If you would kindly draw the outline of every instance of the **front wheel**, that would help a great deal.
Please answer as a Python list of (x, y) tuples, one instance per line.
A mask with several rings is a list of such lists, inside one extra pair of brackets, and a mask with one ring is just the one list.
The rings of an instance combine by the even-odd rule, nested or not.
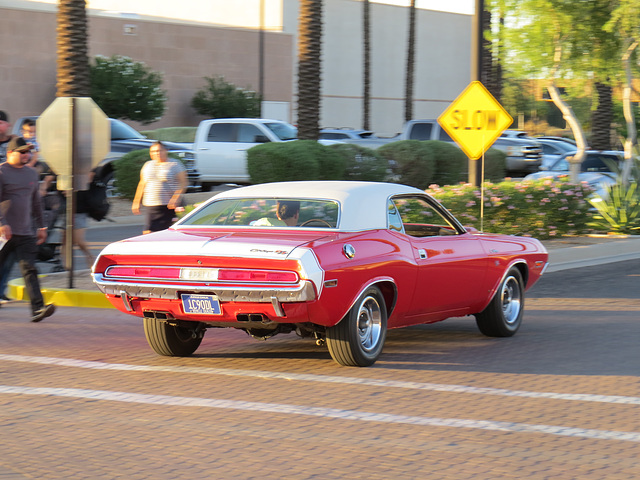
[(176, 325), (172, 325), (165, 321), (144, 317), (144, 330), (148, 343), (154, 351), (160, 355), (167, 356), (188, 356), (194, 353), (200, 345), (204, 332), (197, 330), (198, 323), (194, 323), (194, 328), (188, 328)]
[(335, 326), (327, 328), (326, 335), (327, 346), (332, 357), (338, 364), (346, 366), (369, 366), (375, 363), (381, 353), (386, 338), (387, 322), (387, 313), (384, 298), (378, 287), (369, 287), (359, 298), (347, 315)]
[(517, 268), (513, 267), (509, 271), (489, 304), (481, 313), (475, 315), (478, 328), (484, 335), (494, 337), (506, 337), (513, 336), (520, 327), (522, 320), (524, 308), (524, 284), (522, 276)]

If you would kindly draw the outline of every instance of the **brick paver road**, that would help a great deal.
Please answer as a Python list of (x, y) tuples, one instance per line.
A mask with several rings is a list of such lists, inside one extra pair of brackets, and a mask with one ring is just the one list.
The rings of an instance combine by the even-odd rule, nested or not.
[[(513, 339), (494, 339), (480, 336), (472, 319), (452, 319), (442, 323), (390, 332), (382, 358), (370, 369), (343, 368), (332, 362), (326, 349), (292, 335), (278, 336), (266, 342), (255, 341), (239, 331), (210, 329), (196, 355), (189, 358), (157, 357), (146, 344), (140, 321), (113, 310), (64, 308), (41, 324), (29, 324), (26, 304), (10, 304), (0, 308), (0, 479), (441, 479), (631, 479), (640, 477), (640, 360), (636, 351), (640, 330), (640, 301), (636, 300), (640, 278), (629, 272), (640, 271), (640, 261), (623, 267), (616, 265), (574, 270), (575, 283), (566, 271), (548, 275), (542, 288), (529, 299), (524, 326)], [(622, 280), (612, 295), (591, 298), (570, 290), (579, 278), (608, 278), (612, 271)], [(553, 294), (562, 287), (562, 297)]]

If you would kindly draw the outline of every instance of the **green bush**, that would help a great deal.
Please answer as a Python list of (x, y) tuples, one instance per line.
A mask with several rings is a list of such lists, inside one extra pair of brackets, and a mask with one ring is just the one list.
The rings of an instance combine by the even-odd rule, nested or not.
[(166, 94), (161, 88), (163, 75), (150, 69), (142, 62), (137, 62), (126, 56), (116, 55), (109, 58), (99, 55), (95, 57), (95, 64), (90, 66), (90, 96), (106, 115), (113, 118), (126, 119), (141, 122), (145, 124), (160, 120), (166, 108)]
[(248, 171), (252, 183), (262, 183), (282, 181), (305, 180), (339, 180), (344, 177), (345, 163), (344, 157), (327, 147), (311, 140), (298, 140), (287, 142), (274, 142), (257, 145), (247, 151), (247, 159)]
[[(140, 179), (140, 171), (145, 162), (150, 161), (149, 149), (142, 149), (129, 152), (113, 162), (114, 168), (114, 185), (117, 192), (123, 197), (129, 199), (133, 199)], [(169, 157), (175, 160), (183, 161), (181, 159), (170, 152)]]
[(148, 138), (161, 141), (165, 141), (183, 143), (194, 143), (197, 127), (168, 127), (166, 128), (161, 128), (154, 130), (144, 131), (140, 132)]
[(464, 181), (468, 178), (468, 160), (464, 153), (456, 146), (450, 143), (434, 140), (421, 142), (421, 149), (422, 153), (435, 159), (435, 170), (432, 182), (439, 185), (444, 185), (455, 184), (459, 182)]
[(479, 187), (467, 184), (439, 187), (434, 185), (426, 192), (433, 196), (455, 215), (464, 225), (471, 226), (489, 233), (499, 233), (529, 236), (545, 239), (569, 235), (583, 235), (595, 232), (590, 226), (592, 215), (587, 197), (593, 192), (586, 184), (571, 184), (567, 178), (519, 182), (506, 181), (495, 184), (487, 182), (484, 186), (484, 221), (481, 223), (481, 191)]
[(335, 144), (328, 147), (345, 158), (345, 171), (344, 180), (361, 181), (383, 181), (387, 178), (389, 169), (389, 162), (381, 155), (374, 150), (353, 144)]
[[(485, 181), (500, 182), (504, 180), (506, 173), (506, 153), (500, 150), (491, 147), (485, 154), (484, 177)], [(468, 180), (466, 179), (462, 181)]]
[(131, 151), (124, 155), (119, 159), (113, 162), (114, 168), (114, 185), (118, 193), (122, 196), (128, 199), (133, 199), (140, 179), (140, 171), (145, 162), (150, 160), (149, 149)]
[(382, 146), (377, 150), (384, 158), (391, 162), (394, 179), (397, 183), (413, 186), (417, 188), (424, 189), (434, 183), (434, 177), (436, 170), (436, 159), (423, 148), (426, 142), (415, 140), (406, 140), (388, 143)]
[[(394, 164), (395, 181), (423, 189), (432, 184), (444, 185), (468, 181), (468, 158), (457, 146), (451, 143), (434, 140), (425, 141), (411, 140), (393, 142), (384, 145), (376, 151)], [(489, 149), (485, 155), (485, 180), (500, 181), (504, 179), (506, 168), (506, 154), (496, 149)]]
[(249, 89), (244, 89), (237, 87), (231, 83), (225, 81), (223, 76), (213, 78), (211, 77), (204, 77), (207, 85), (196, 93), (191, 101), (191, 105), (197, 113), (212, 118), (242, 117), (255, 118), (260, 117), (262, 97), (256, 92)]

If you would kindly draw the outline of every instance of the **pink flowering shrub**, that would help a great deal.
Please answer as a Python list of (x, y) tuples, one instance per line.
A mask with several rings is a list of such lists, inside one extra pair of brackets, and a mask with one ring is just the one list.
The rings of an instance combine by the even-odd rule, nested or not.
[[(593, 190), (586, 184), (570, 184), (567, 177), (559, 179), (543, 179), (535, 181), (506, 181), (499, 183), (484, 183), (484, 214), (483, 231), (490, 233), (499, 233), (528, 236), (545, 239), (569, 235), (582, 235), (595, 232), (587, 224), (592, 222), (591, 206), (587, 199)], [(481, 193), (480, 188), (469, 184), (459, 184), (442, 187), (433, 184), (426, 191), (452, 212), (461, 223), (481, 230)]]

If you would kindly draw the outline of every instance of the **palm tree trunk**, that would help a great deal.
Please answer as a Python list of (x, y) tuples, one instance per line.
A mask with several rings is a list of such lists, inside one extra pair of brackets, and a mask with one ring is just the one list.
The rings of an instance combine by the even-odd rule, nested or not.
[(409, 30), (407, 54), (406, 74), (405, 95), (405, 122), (411, 120), (413, 117), (413, 98), (414, 76), (415, 54), (416, 13), (415, 0), (411, 0), (409, 12)]
[(611, 150), (611, 125), (613, 118), (612, 89), (610, 85), (600, 82), (596, 82), (595, 85), (597, 96), (598, 105), (592, 116), (591, 147), (596, 150)]
[(59, 0), (57, 18), (57, 97), (89, 97), (90, 80), (88, 54), (88, 32), (85, 0)]
[(299, 28), (298, 37), (298, 139), (318, 140), (319, 136), (320, 101), (321, 73), (321, 48), (322, 26), (322, 11), (323, 7), (322, 0), (300, 0)]
[(364, 64), (363, 107), (363, 129), (368, 130), (370, 129), (370, 80), (371, 75), (370, 68), (370, 4), (369, 0), (363, 0), (363, 18)]

